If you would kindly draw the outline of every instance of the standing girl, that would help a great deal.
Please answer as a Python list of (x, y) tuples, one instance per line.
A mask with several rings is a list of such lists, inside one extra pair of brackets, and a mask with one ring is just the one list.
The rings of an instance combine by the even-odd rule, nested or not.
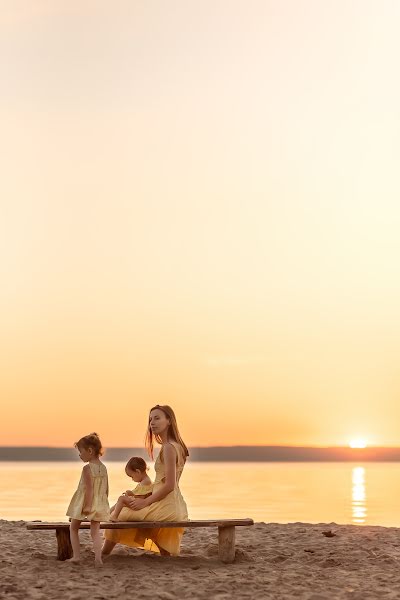
[[(150, 410), (146, 440), (146, 446), (152, 459), (154, 438), (162, 447), (155, 463), (156, 478), (154, 483), (152, 494), (146, 498), (130, 498), (127, 506), (123, 507), (119, 516), (119, 521), (188, 521), (187, 507), (179, 488), (179, 482), (188, 454), (188, 450), (180, 435), (175, 415), (171, 407), (164, 405), (157, 405)], [(180, 551), (180, 545), (184, 528), (165, 528), (155, 529), (110, 529), (105, 532), (105, 542), (103, 548), (103, 556), (110, 554), (116, 544), (120, 543), (133, 547), (139, 547), (166, 555), (178, 555)]]
[(110, 513), (108, 499), (108, 477), (106, 468), (99, 458), (103, 453), (101, 442), (97, 434), (93, 433), (81, 438), (75, 445), (83, 462), (88, 463), (83, 468), (77, 491), (72, 498), (66, 514), (71, 517), (70, 534), (73, 556), (69, 562), (79, 563), (80, 559), (80, 552), (79, 529), (82, 520), (90, 520), (90, 527), (95, 555), (95, 564), (102, 565), (101, 550), (102, 540), (100, 534), (100, 521), (108, 521)]

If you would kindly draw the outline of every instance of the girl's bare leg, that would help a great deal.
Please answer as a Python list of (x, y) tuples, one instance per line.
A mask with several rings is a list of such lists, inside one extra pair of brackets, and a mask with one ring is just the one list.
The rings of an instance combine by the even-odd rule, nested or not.
[(114, 548), (116, 544), (117, 543), (106, 539), (104, 542), (102, 550), (102, 557), (108, 556), (112, 551)]
[(79, 563), (80, 559), (80, 550), (79, 529), (81, 521), (76, 519), (71, 519), (70, 528), (70, 536), (73, 553), (73, 557), (70, 559), (68, 559), (68, 562)]
[(129, 507), (129, 501), (132, 499), (126, 496), (120, 496), (116, 504), (111, 513), (110, 518), (111, 521), (118, 521), (118, 517), (123, 507)]
[(91, 521), (90, 526), (91, 534), (95, 556), (95, 562), (98, 566), (103, 564), (102, 559), (102, 540), (100, 532), (100, 522), (95, 521)]

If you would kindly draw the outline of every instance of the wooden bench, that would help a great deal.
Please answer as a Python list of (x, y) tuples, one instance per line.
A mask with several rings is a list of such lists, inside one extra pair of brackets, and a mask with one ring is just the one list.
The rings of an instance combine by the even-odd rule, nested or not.
[[(219, 520), (193, 520), (177, 522), (161, 522), (157, 521), (153, 522), (146, 521), (134, 522), (101, 522), (100, 529), (123, 529), (138, 528), (142, 529), (157, 528), (188, 528), (211, 527), (218, 527), (219, 559), (225, 563), (232, 563), (235, 558), (235, 527), (240, 526), (250, 526), (255, 523), (252, 519), (223, 519)], [(69, 530), (70, 524), (63, 522), (57, 523), (33, 521), (26, 524), (27, 530), (55, 530), (58, 547), (58, 560), (65, 560), (72, 557), (72, 550)], [(90, 522), (82, 522), (79, 529), (90, 529)]]

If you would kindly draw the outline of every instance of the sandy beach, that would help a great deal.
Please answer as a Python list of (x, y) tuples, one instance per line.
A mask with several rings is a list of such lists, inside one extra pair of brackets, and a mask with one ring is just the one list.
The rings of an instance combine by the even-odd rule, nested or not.
[[(29, 598), (40, 600), (64, 598), (70, 600), (130, 597), (171, 600), (175, 598), (209, 598), (223, 600), (234, 597), (243, 598), (299, 599), (316, 600), (333, 599), (400, 598), (400, 530), (396, 528), (327, 524), (272, 524), (258, 523), (248, 528), (237, 528), (236, 562), (228, 566), (218, 562), (216, 532), (204, 529), (186, 531), (183, 540), (181, 556), (168, 558), (118, 547), (118, 553), (109, 558), (102, 569), (95, 569), (88, 532), (81, 532), (82, 548), (82, 564), (78, 566), (56, 561), (56, 543), (54, 531), (28, 532), (23, 521), (13, 522), (1, 520), (0, 597), (13, 600)], [(326, 530), (335, 533), (332, 537), (325, 537)]]

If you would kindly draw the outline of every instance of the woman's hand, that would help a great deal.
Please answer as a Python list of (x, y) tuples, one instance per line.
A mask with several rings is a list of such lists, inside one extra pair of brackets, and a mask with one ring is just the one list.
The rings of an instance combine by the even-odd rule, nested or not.
[(82, 514), (87, 515), (91, 512), (91, 506), (84, 506), (82, 509)]
[(148, 499), (134, 498), (127, 503), (132, 510), (140, 510), (145, 507), (149, 506), (149, 504)]

